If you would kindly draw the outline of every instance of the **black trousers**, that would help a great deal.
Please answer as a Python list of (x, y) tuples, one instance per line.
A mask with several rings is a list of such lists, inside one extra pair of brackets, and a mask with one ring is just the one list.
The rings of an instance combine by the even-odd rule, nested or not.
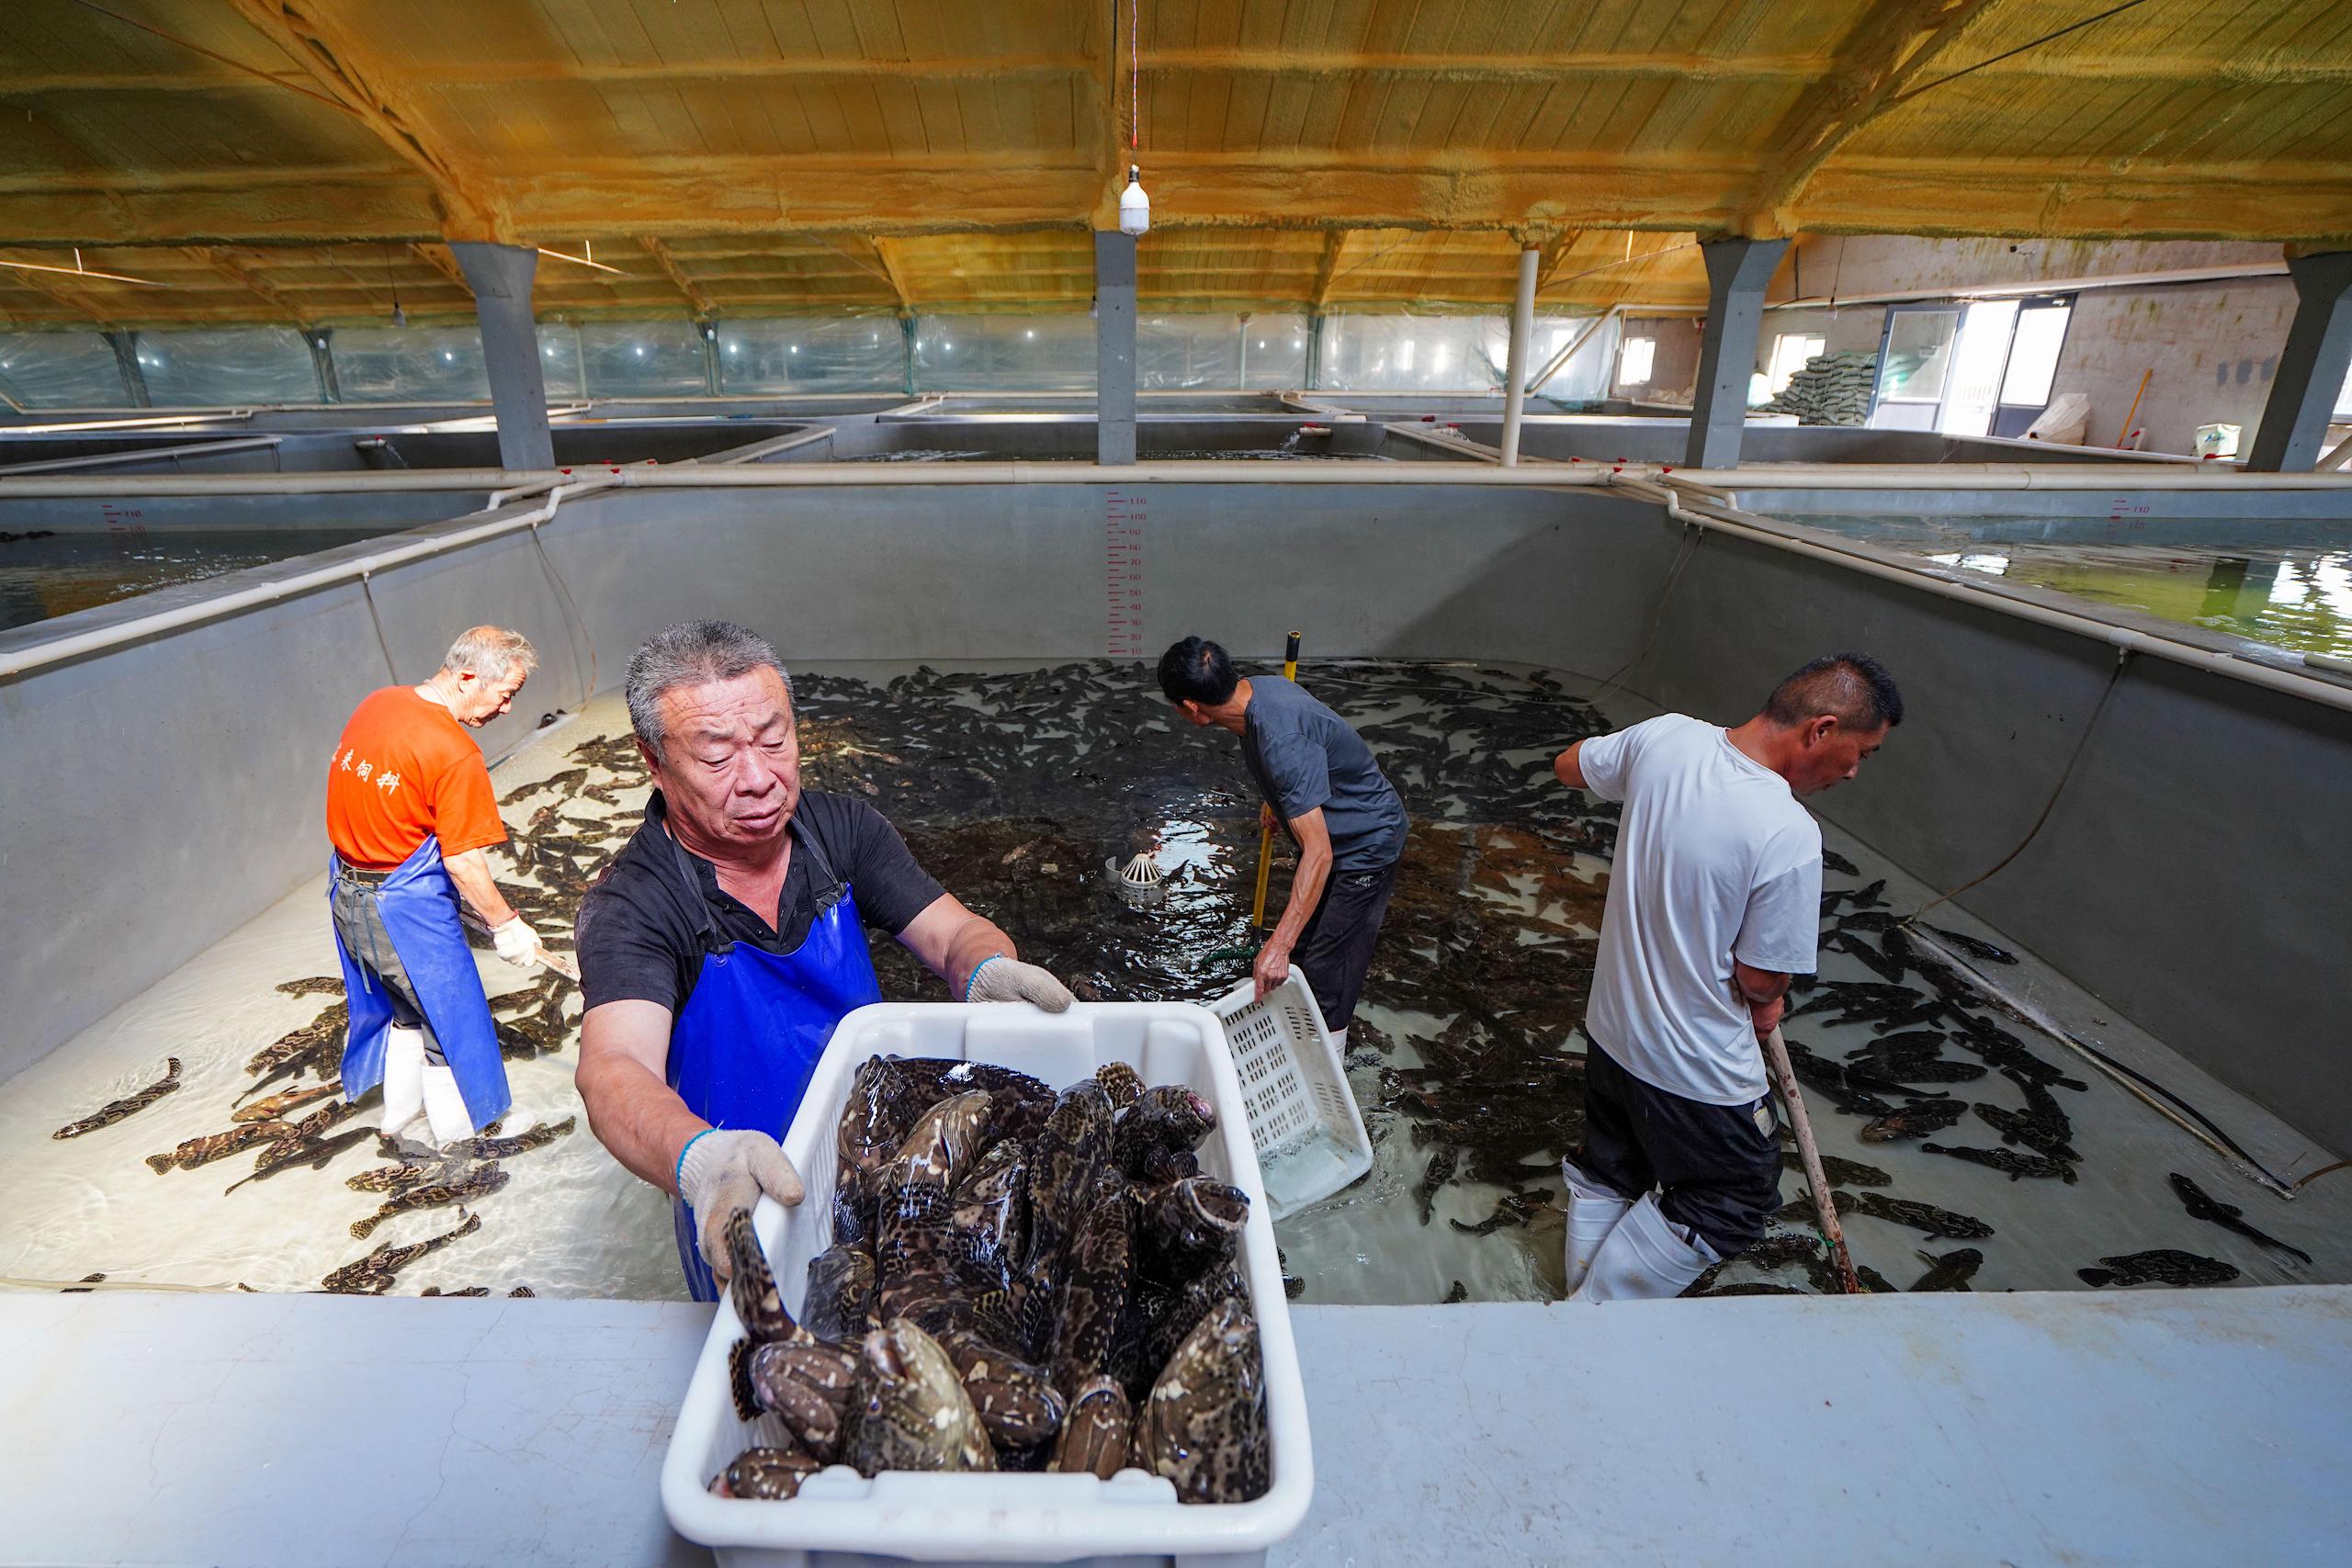
[(1399, 863), (1369, 871), (1341, 872), (1335, 868), (1292, 954), (1307, 981), (1328, 1028), (1338, 1033), (1351, 1021), (1370, 965), (1374, 946), (1396, 883)]
[(1775, 1114), (1769, 1096), (1747, 1105), (1720, 1106), (1681, 1097), (1635, 1078), (1588, 1036), (1585, 1075), (1587, 1122), (1584, 1144), (1572, 1158), (1589, 1177), (1634, 1200), (1656, 1187), (1663, 1190), (1657, 1205), (1668, 1219), (1696, 1232), (1720, 1258), (1730, 1258), (1763, 1239), (1767, 1218), (1780, 1204), (1781, 1163)]

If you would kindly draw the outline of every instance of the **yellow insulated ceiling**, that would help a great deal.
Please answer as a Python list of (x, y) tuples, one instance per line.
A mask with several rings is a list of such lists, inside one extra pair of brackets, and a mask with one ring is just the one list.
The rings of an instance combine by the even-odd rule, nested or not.
[(339, 321), (469, 311), (447, 242), (496, 239), (597, 261), (542, 261), (540, 312), (576, 317), (1073, 308), (1091, 292), (1088, 229), (1110, 223), (1135, 134), (1155, 214), (1139, 262), (1145, 304), (1161, 310), (1493, 309), (1507, 300), (1519, 246), (1539, 246), (1547, 307), (1690, 306), (1704, 301), (1694, 234), (1834, 232), (2242, 239), (2322, 244), (2352, 241), (2352, 6), (2336, 0), (11, 0), (0, 8), (0, 259), (68, 269), (0, 268), (0, 317), (14, 322)]

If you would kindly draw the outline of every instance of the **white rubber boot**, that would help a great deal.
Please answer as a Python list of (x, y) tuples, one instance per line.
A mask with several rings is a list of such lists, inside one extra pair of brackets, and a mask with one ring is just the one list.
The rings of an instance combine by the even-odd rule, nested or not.
[(475, 1130), (451, 1068), (426, 1065), (423, 1071), (423, 1100), (435, 1144), (441, 1145), (475, 1136)]
[(1577, 1166), (1564, 1158), (1562, 1168), (1569, 1200), (1566, 1236), (1566, 1290), (1572, 1296), (1585, 1281), (1598, 1250), (1632, 1206), (1634, 1201), (1590, 1179)]
[(383, 1094), (382, 1133), (396, 1136), (408, 1127), (424, 1110), (423, 1074), (426, 1060), (422, 1030), (394, 1025), (388, 1028), (382, 1087)]
[(1595, 1303), (1675, 1297), (1719, 1258), (1702, 1240), (1669, 1221), (1658, 1208), (1654, 1193), (1635, 1201), (1596, 1253), (1589, 1274), (1570, 1300)]

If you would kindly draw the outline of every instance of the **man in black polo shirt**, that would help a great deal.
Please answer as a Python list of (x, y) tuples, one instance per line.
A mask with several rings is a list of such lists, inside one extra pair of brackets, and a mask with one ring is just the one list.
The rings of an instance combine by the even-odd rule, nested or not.
[(892, 825), (861, 800), (801, 790), (789, 682), (770, 645), (742, 626), (707, 620), (670, 628), (638, 650), (625, 682), (632, 726), (656, 783), (641, 827), (582, 902), (576, 927), (586, 1011), (577, 1083), (596, 1135), (627, 1168), (677, 1196), (674, 1219), (681, 1264), (695, 1299), (713, 1301), (728, 1263), (721, 1230), (733, 1209), (752, 1206), (763, 1190), (786, 1204), (799, 1201), (803, 1186), (779, 1145), (834, 1027), (848, 1011), (881, 998), (861, 923), (887, 930), (967, 1001), (1025, 1001), (1060, 1012), (1073, 997), (1046, 970), (1020, 962), (1010, 937), (943, 890), (917, 863)]
[(1241, 737), (1243, 758), (1264, 801), (1283, 824), (1300, 852), (1286, 907), (1252, 965), (1259, 996), (1282, 984), (1294, 960), (1306, 978), (1329, 1028), (1342, 1032), (1351, 1021), (1397, 873), (1408, 821), (1401, 801), (1360, 736), (1339, 716), (1290, 680), (1272, 674), (1239, 678), (1226, 650), (1214, 642), (1190, 636), (1168, 649), (1158, 668), (1165, 697), (1196, 726), (1216, 726)]

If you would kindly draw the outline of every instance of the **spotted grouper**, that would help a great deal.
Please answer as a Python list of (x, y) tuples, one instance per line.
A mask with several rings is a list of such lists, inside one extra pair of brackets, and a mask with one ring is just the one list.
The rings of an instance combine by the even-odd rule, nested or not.
[(1257, 1325), (1245, 1302), (1229, 1299), (1220, 1303), (1189, 1334), (1155, 1382), (1137, 1416), (1130, 1448), (1130, 1463), (1171, 1481), (1182, 1502), (1238, 1504), (1262, 1495), (1270, 1483), (1270, 1444), (1266, 1424), (1266, 1398)]
[(997, 1467), (989, 1438), (947, 1353), (922, 1329), (900, 1319), (866, 1336), (861, 1345), (858, 1381), (850, 1403), (842, 1456), (869, 1478), (886, 1470), (926, 1472), (994, 1471)]

